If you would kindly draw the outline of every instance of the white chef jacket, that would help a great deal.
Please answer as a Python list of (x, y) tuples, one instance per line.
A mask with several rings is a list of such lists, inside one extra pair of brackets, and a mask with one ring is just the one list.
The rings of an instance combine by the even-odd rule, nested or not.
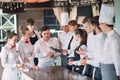
[(20, 80), (19, 76), (20, 78), (20, 73), (19, 75), (20, 71), (16, 65), (17, 63), (18, 65), (19, 61), (18, 56), (19, 56), (17, 52), (16, 53), (16, 48), (15, 47), (11, 49), (11, 46), (8, 44), (7, 44), (2, 48), (1, 55), (1, 63), (4, 68), (1, 80)]
[(108, 32), (107, 35), (103, 48), (101, 58), (101, 63), (104, 64), (114, 64), (117, 76), (120, 76), (120, 36), (116, 31), (112, 30)]
[(92, 59), (93, 57), (94, 46), (95, 34), (94, 36), (93, 32), (92, 32), (88, 34), (87, 41), (87, 50), (86, 55), (87, 53), (88, 57)]
[(87, 63), (92, 65), (96, 67), (99, 67), (100, 57), (101, 57), (103, 45), (105, 40), (106, 36), (103, 32), (98, 33), (100, 34), (95, 35), (94, 40), (94, 44), (92, 44), (94, 49), (93, 52), (93, 58), (91, 60), (87, 60)]
[(72, 36), (72, 33), (70, 32), (65, 33), (67, 32), (60, 32), (58, 35), (58, 37), (60, 41), (62, 48), (63, 49), (67, 49), (68, 47), (69, 42)]
[[(73, 38), (73, 39), (71, 43), (70, 49), (68, 49), (68, 52), (69, 56), (67, 57), (74, 57), (74, 51), (79, 45), (79, 41), (76, 41), (74, 37)], [(72, 35), (73, 37), (73, 32)]]
[[(28, 39), (29, 43), (25, 43), (25, 41), (22, 37), (21, 40), (17, 43), (17, 47), (16, 45), (17, 50), (19, 53), (21, 57), (22, 61), (26, 58), (28, 58), (30, 61), (29, 67), (33, 67), (31, 66), (34, 65), (33, 58), (34, 58), (34, 54), (33, 51), (34, 53), (33, 47), (30, 41)], [(30, 66), (30, 64), (31, 64), (31, 65)], [(28, 66), (28, 65), (27, 64), (27, 66)]]
[(18, 50), (23, 61), (25, 57), (28, 58), (32, 56), (33, 54), (33, 47), (31, 43), (30, 44), (30, 40), (29, 43), (25, 43), (25, 41), (26, 40), (22, 39), (17, 43), (17, 52)]
[[(39, 61), (38, 66), (43, 68), (46, 67), (50, 66), (54, 66), (55, 58), (55, 57), (60, 55), (61, 54), (54, 51), (51, 49), (49, 48), (51, 47), (55, 48), (59, 48), (60, 44), (58, 39), (56, 38), (50, 38), (48, 42), (44, 41), (44, 39), (42, 38), (38, 40), (35, 45), (34, 49), (35, 57), (39, 58)], [(46, 56), (46, 52), (47, 52), (50, 51), (54, 53), (54, 58), (50, 58)]]

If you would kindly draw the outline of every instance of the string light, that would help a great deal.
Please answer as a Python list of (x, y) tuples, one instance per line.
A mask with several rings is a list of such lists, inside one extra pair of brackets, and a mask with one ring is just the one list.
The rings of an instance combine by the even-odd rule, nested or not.
[(46, 2), (51, 0), (14, 0), (18, 2), (24, 2), (31, 3), (42, 2)]
[[(24, 10), (25, 4), (22, 2), (2, 2), (4, 3), (0, 3), (1, 8), (3, 9), (3, 12), (8, 13), (13, 13), (20, 12), (24, 12)], [(1, 6), (1, 5), (2, 5), (3, 6)]]

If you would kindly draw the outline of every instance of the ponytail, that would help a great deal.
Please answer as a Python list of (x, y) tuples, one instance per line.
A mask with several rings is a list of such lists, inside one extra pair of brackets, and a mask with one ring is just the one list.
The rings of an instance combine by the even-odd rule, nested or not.
[(25, 34), (27, 33), (25, 32), (29, 30), (28, 29), (27, 27), (20, 26), (18, 29), (20, 33), (20, 35)]

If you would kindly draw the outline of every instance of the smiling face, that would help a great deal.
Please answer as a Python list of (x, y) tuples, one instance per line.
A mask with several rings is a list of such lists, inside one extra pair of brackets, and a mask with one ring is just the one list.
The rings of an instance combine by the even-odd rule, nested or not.
[(92, 25), (91, 27), (90, 23), (85, 23), (84, 22), (83, 27), (87, 33), (93, 32), (92, 31), (92, 27), (91, 29)]
[(74, 26), (68, 25), (69, 29), (69, 31), (73, 32), (77, 29), (77, 25)]
[(46, 41), (48, 41), (50, 38), (50, 30), (49, 29), (42, 32), (42, 38)]

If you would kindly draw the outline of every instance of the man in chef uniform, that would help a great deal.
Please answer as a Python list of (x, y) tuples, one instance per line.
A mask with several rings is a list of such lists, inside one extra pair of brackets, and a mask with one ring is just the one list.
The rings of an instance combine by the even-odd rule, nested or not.
[(102, 80), (120, 80), (120, 61), (119, 63), (120, 55), (120, 36), (114, 29), (113, 24), (114, 10), (114, 6), (110, 5), (108, 5), (102, 4), (101, 8), (100, 15), (99, 19), (100, 27), (101, 28), (103, 32), (107, 34), (107, 36), (105, 40), (105, 43), (104, 43), (101, 55), (100, 62), (101, 68)]

